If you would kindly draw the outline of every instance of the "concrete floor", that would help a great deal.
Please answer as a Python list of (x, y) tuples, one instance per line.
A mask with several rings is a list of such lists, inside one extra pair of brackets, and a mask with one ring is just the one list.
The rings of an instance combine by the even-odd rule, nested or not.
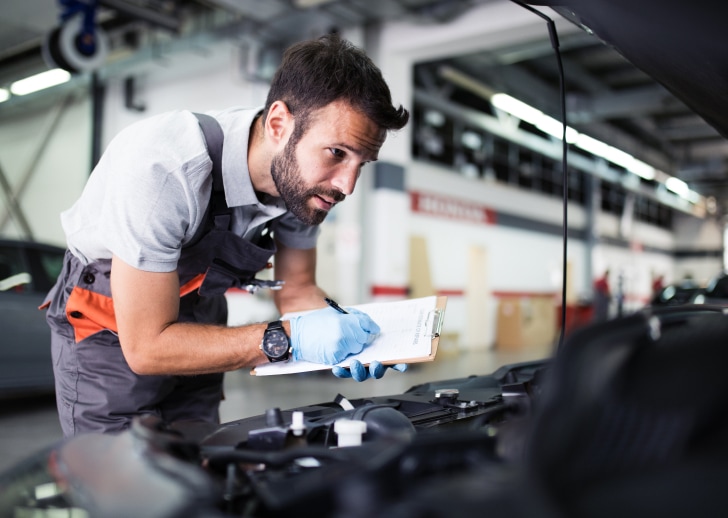
[[(281, 376), (259, 377), (251, 376), (247, 370), (228, 373), (225, 380), (225, 390), (226, 398), (221, 405), (221, 420), (226, 422), (264, 413), (266, 409), (276, 407), (284, 409), (331, 401), (339, 394), (350, 399), (366, 397), (399, 394), (420, 383), (474, 375), (488, 375), (503, 365), (548, 357), (550, 352), (548, 347), (509, 351), (488, 350), (473, 352), (440, 351), (435, 361), (421, 364), (413, 364), (406, 373), (389, 372), (381, 380), (372, 380), (362, 383), (335, 378), (329, 371)], [(60, 440), (62, 435), (57, 419), (54, 396), (42, 396), (0, 401), (0, 474), (23, 459)]]

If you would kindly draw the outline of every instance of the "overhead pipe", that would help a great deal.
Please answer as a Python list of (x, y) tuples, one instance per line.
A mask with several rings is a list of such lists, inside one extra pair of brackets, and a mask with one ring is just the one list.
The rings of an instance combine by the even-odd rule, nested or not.
[(136, 19), (142, 20), (159, 27), (175, 32), (179, 32), (181, 25), (181, 21), (176, 17), (172, 16), (153, 10), (149, 9), (121, 0), (98, 0), (99, 4)]

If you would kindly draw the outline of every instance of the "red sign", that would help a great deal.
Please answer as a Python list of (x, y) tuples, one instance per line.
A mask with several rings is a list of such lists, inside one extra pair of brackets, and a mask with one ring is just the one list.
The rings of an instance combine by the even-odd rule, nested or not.
[(470, 221), (470, 222), (484, 224), (495, 224), (496, 220), (496, 213), (492, 210), (482, 205), (464, 201), (456, 198), (442, 196), (419, 192), (410, 192), (411, 202), (411, 210), (415, 212), (428, 214), (433, 216)]

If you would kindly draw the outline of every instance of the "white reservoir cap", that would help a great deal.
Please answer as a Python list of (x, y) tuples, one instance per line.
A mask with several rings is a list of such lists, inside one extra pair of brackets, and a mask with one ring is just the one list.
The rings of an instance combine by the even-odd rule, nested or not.
[(290, 426), (290, 429), (295, 436), (301, 436), (306, 429), (304, 422), (304, 415), (302, 411), (294, 411), (292, 414), (292, 422)]
[(366, 430), (367, 429), (366, 422), (362, 421), (345, 419), (340, 419), (334, 422), (334, 430), (338, 437), (338, 447), (360, 446), (362, 442), (362, 437)]

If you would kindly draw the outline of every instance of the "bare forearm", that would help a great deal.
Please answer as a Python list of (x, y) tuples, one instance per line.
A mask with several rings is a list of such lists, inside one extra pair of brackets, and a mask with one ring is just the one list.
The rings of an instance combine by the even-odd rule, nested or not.
[(311, 285), (286, 292), (284, 289), (274, 294), (274, 299), (275, 303), (281, 314), (291, 312), (307, 310), (320, 308), (326, 305), (324, 299), (327, 294), (316, 285)]
[(156, 336), (148, 340), (143, 344), (126, 343), (121, 339), (123, 351), (131, 368), (138, 374), (151, 375), (192, 375), (226, 371), (255, 366), (268, 360), (259, 348), (267, 324), (257, 324), (240, 327), (227, 327), (214, 325), (190, 323), (172, 323)]
[(325, 306), (325, 293), (317, 285), (315, 276), (316, 266), (316, 249), (299, 250), (288, 247), (277, 241), (278, 251), (276, 255), (275, 270), (276, 278), (286, 281), (282, 289), (274, 292), (274, 301), (281, 314), (298, 311), (321, 308)]

